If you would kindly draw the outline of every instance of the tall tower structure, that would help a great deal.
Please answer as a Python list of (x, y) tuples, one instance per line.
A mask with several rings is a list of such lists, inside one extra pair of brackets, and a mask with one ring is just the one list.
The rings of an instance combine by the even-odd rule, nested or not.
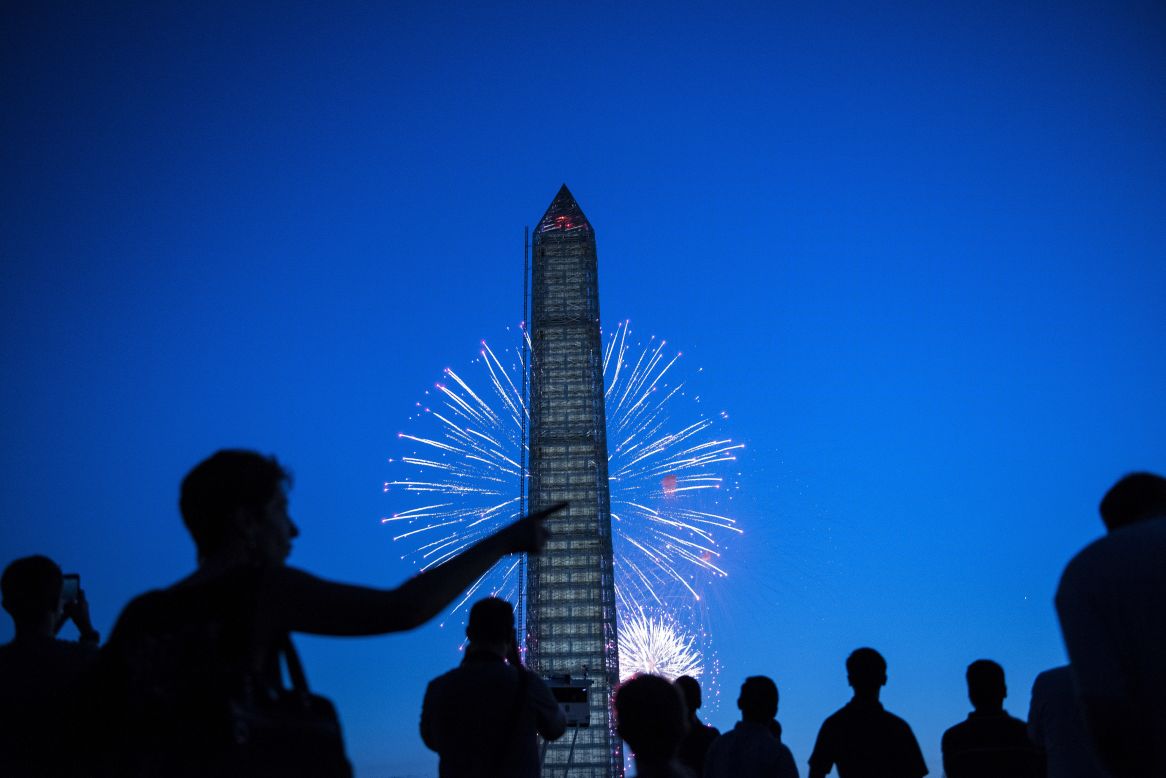
[(565, 675), (592, 680), (590, 726), (551, 744), (545, 759), (546, 774), (558, 777), (570, 758), (570, 778), (615, 778), (622, 775), (622, 748), (611, 713), (611, 696), (619, 679), (601, 338), (595, 233), (570, 191), (563, 185), (536, 227), (532, 238), (530, 432), (529, 499), (532, 512), (562, 500), (571, 504), (548, 522), (551, 538), (542, 554), (530, 558), (527, 589), (527, 642), (530, 665), (542, 675)]

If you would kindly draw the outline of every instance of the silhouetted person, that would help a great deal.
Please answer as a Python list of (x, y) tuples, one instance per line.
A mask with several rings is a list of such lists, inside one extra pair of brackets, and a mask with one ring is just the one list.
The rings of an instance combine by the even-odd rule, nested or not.
[(536, 733), (548, 740), (557, 740), (567, 728), (564, 713), (541, 678), (521, 666), (517, 650), (513, 607), (503, 599), (487, 598), (474, 603), (465, 632), (469, 641), (461, 666), (431, 681), (424, 697), (420, 726), (423, 742), (440, 756), (439, 771), (440, 778), (538, 778), (540, 769)]
[(735, 727), (715, 740), (706, 757), (704, 778), (798, 778), (798, 770), (790, 750), (780, 740), (781, 730), (775, 719), (779, 698), (777, 686), (770, 678), (763, 676), (750, 676), (742, 685), (737, 703), (742, 717)]
[(279, 650), (290, 647), (289, 632), (303, 632), (320, 635), (373, 635), (411, 629), (433, 617), (504, 554), (540, 551), (548, 535), (542, 523), (549, 512), (519, 520), (443, 564), (413, 578), (396, 589), (376, 589), (326, 581), (284, 563), (299, 532), (289, 515), (287, 496), (291, 476), (274, 458), (243, 450), (222, 450), (195, 467), (182, 482), (180, 504), (183, 520), (198, 549), (198, 570), (168, 588), (139, 595), (121, 614), (101, 662), (104, 699), (121, 702), (120, 710), (107, 710), (105, 737), (114, 740), (115, 763), (108, 770), (119, 775), (343, 774), (349, 771), (344, 754), (312, 747), (316, 742), (272, 734), (276, 747), (240, 748), (228, 711), (237, 700), (277, 700), (280, 688)]
[(614, 702), (618, 733), (628, 744), (634, 756), (637, 778), (698, 778), (679, 762), (676, 757), (681, 742), (686, 732), (688, 715), (680, 690), (661, 676), (639, 675), (621, 684), (617, 690)]
[(1066, 665), (1041, 672), (1034, 681), (1027, 725), (1031, 741), (1045, 753), (1047, 778), (1107, 778), (1098, 763), (1077, 699), (1070, 667)]
[(700, 685), (695, 678), (685, 675), (675, 679), (674, 684), (680, 691), (685, 701), (688, 714), (688, 731), (681, 743), (678, 753), (678, 760), (698, 776), (703, 775), (705, 758), (710, 744), (721, 734), (716, 728), (705, 724), (698, 718), (697, 712), (702, 705), (702, 694)]
[(1084, 718), (1100, 762), (1114, 778), (1166, 776), (1166, 520), (1166, 479), (1149, 473), (1136, 473), (1120, 479), (1101, 500), (1100, 513), (1109, 533), (1077, 554), (1066, 567), (1056, 594), (1056, 605)]
[(1002, 706), (1007, 694), (1004, 669), (992, 660), (977, 660), (967, 667), (966, 677), (969, 697), (974, 709), (966, 720), (948, 729), (942, 737), (943, 764), (947, 778), (1042, 778), (1045, 774), (1040, 752), (1028, 737), (1026, 723), (1009, 715)]
[[(99, 636), (91, 624), (84, 592), (78, 589), (74, 600), (62, 601), (63, 574), (56, 563), (44, 556), (34, 556), (15, 560), (6, 568), (0, 581), (3, 607), (13, 619), (15, 632), (13, 641), (0, 647), (0, 775), (52, 775), (67, 769), (74, 742), (70, 729), (77, 682), (96, 657)], [(70, 619), (78, 627), (79, 641), (58, 640), (55, 635)]]
[(835, 765), (840, 778), (920, 778), (929, 772), (913, 732), (904, 720), (884, 710), (879, 700), (880, 693), (887, 680), (887, 665), (882, 656), (872, 648), (858, 648), (846, 660), (848, 682), (855, 692), (848, 704), (825, 720), (820, 730), (810, 760), (810, 778), (824, 778)]

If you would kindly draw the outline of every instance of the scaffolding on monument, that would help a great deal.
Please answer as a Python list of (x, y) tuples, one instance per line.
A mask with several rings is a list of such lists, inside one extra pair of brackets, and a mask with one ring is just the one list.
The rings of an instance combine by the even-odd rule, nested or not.
[(541, 220), (531, 239), (529, 402), (529, 506), (532, 511), (565, 499), (571, 506), (550, 520), (551, 538), (544, 553), (530, 560), (527, 570), (527, 649), (533, 668), (545, 676), (569, 676), (592, 680), (590, 727), (573, 735), (571, 743), (548, 748), (545, 775), (568, 773), (573, 778), (607, 778), (622, 775), (622, 748), (608, 704), (619, 678), (604, 395), (595, 240), (592, 227), (564, 185)]
[[(523, 316), (520, 328), (521, 403), (520, 424), (519, 516), (525, 516), (527, 512), (529, 425), (529, 398), (530, 352), (527, 330), (530, 313), (530, 250), (529, 227), (524, 227), (523, 266)], [(527, 555), (523, 554), (520, 560), (519, 569), (517, 615), (517, 634), (526, 636), (526, 613)]]

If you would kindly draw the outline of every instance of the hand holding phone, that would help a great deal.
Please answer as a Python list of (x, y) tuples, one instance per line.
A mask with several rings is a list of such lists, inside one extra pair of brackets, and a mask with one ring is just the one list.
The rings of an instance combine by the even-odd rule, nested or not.
[(72, 573), (63, 575), (61, 595), (61, 605), (66, 609), (78, 600), (81, 591), (80, 587), (79, 574)]
[(98, 639), (97, 633), (92, 624), (87, 600), (84, 591), (81, 587), (79, 574), (64, 574), (62, 582), (61, 605), (62, 609), (61, 617), (56, 629), (59, 631), (67, 621), (73, 621), (80, 633), (82, 640), (89, 640), (95, 643)]

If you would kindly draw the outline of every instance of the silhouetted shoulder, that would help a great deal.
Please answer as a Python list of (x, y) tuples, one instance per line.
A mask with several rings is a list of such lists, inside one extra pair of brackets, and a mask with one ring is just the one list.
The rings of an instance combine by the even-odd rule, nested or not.
[(823, 720), (812, 752), (809, 761), (812, 766), (819, 767), (825, 772), (829, 772), (835, 764), (839, 738), (840, 734), (845, 730), (847, 721), (846, 710), (845, 706)]
[(213, 774), (228, 742), (228, 703), (237, 697), (252, 666), (253, 628), (260, 570), (242, 567), (214, 577), (192, 577), (165, 589), (150, 591), (135, 598), (123, 610), (98, 661), (86, 694), (86, 707), (93, 713), (93, 739), (105, 754), (109, 775), (182, 775)]
[(691, 725), (689, 731), (682, 741), (678, 753), (679, 760), (695, 772), (703, 773), (705, 757), (711, 745), (722, 734), (716, 728), (698, 721)]
[(1026, 746), (1030, 745), (1026, 722), (1017, 719), (1006, 713), (1000, 713), (989, 717), (976, 718), (975, 713), (967, 720), (957, 723), (944, 732), (941, 741), (946, 751), (948, 745), (957, 746), (975, 742), (980, 733), (988, 731), (999, 741), (1016, 745)]
[(702, 778), (686, 766), (676, 762), (672, 762), (664, 765), (655, 765), (642, 768), (638, 766), (635, 778)]
[(142, 653), (159, 654), (152, 659), (165, 660), (167, 652), (180, 645), (207, 650), (207, 644), (215, 644), (211, 657), (218, 660), (224, 651), (232, 652), (241, 651), (245, 642), (251, 638), (250, 628), (259, 604), (259, 587), (265, 571), (259, 567), (241, 566), (212, 577), (190, 577), (167, 588), (147, 592), (133, 599), (120, 614), (106, 649), (113, 655), (125, 655), (126, 661), (142, 661)]
[(1003, 711), (977, 712), (969, 715), (968, 719), (948, 729), (943, 735), (942, 746), (945, 772), (948, 778), (976, 778), (980, 776), (992, 776), (996, 778), (1043, 778), (1045, 771), (1044, 759), (1040, 749), (1029, 739), (1025, 722), (1015, 718)]
[(704, 768), (704, 778), (797, 778), (798, 773), (791, 751), (772, 732), (768, 725), (759, 722), (743, 720), (714, 741), (708, 752)]
[(1056, 605), (1074, 682), (1074, 696), (1081, 707), (1100, 760), (1114, 771), (1121, 760), (1127, 760), (1129, 774), (1166, 775), (1166, 740), (1159, 736), (1166, 728), (1166, 680), (1161, 649), (1166, 639), (1166, 517), (1157, 517), (1118, 527), (1085, 548), (1068, 564), (1056, 593)]
[(135, 597), (125, 607), (119, 615), (106, 646), (113, 646), (115, 650), (130, 636), (167, 626), (171, 622), (180, 623), (184, 620), (173, 612), (178, 599), (168, 590), (151, 590)]
[(896, 728), (914, 738), (913, 731), (907, 721), (893, 713), (884, 710), (883, 715), (888, 727), (892, 728)]
[(824, 720), (819, 732), (819, 741), (824, 737), (831, 738), (839, 731), (845, 729), (853, 717), (852, 713), (848, 704), (831, 714)]
[(47, 683), (61, 685), (66, 685), (89, 665), (97, 657), (97, 647), (91, 644), (52, 638), (31, 645), (21, 645), (14, 642), (0, 646), (0, 677), (4, 678), (2, 688), (11, 689), (10, 683), (18, 685), (27, 682)]
[(922, 754), (912, 730), (905, 720), (885, 710), (880, 703), (852, 701), (823, 722), (809, 762), (812, 768), (827, 774), (836, 764), (840, 775), (877, 778), (920, 778), (928, 773)]
[(0, 775), (56, 775), (48, 760), (63, 757), (77, 739), (72, 735), (76, 728), (68, 719), (73, 713), (75, 693), (86, 672), (93, 664), (98, 652), (95, 645), (46, 638), (0, 645)]
[(422, 707), (420, 729), (424, 744), (441, 756), (441, 775), (480, 775), (484, 764), (495, 759), (502, 774), (516, 776), (537, 775), (539, 761), (535, 733), (553, 741), (562, 735), (566, 727), (564, 715), (545, 683), (533, 672), (508, 665), (501, 657), (470, 652), (459, 666), (433, 679), (427, 687)]
[(1166, 548), (1166, 516), (1143, 521), (1114, 530), (1090, 543), (1072, 558), (1063, 572), (1057, 594), (1058, 603), (1063, 595), (1074, 595), (1077, 588), (1096, 584), (1098, 578), (1129, 582), (1131, 577), (1147, 575), (1160, 581), (1166, 574), (1166, 566), (1159, 564), (1161, 557), (1154, 552)]
[[(1137, 688), (1125, 677), (1129, 667), (1137, 667), (1144, 683), (1150, 677), (1160, 677), (1156, 648), (1166, 637), (1166, 566), (1161, 562), (1166, 555), (1166, 517), (1144, 521), (1115, 530), (1093, 542), (1074, 557), (1066, 567), (1057, 590), (1055, 601), (1079, 694), (1124, 696), (1126, 687)], [(1108, 636), (1106, 640), (1098, 640), (1099, 634)]]

